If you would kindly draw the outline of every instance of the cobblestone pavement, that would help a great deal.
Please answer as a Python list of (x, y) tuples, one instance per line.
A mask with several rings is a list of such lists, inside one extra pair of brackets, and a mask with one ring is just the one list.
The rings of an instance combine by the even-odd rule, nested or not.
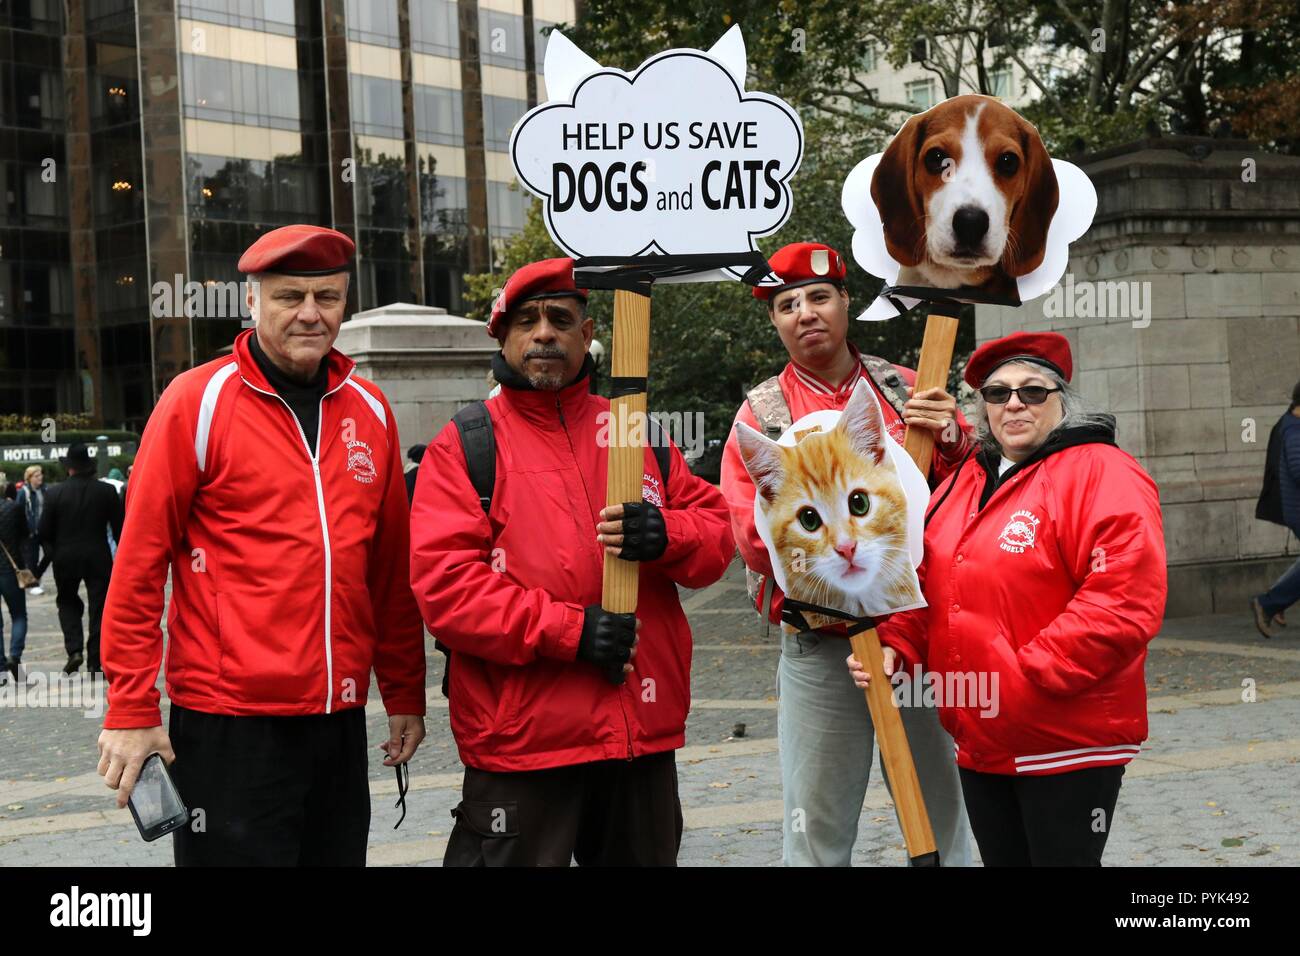
[[(1140, 757), (1128, 766), (1106, 857), (1108, 865), (1276, 866), (1300, 864), (1300, 624), (1270, 643), (1260, 639), (1244, 615), (1169, 620), (1150, 650), (1147, 668), (1151, 735)], [(741, 567), (735, 563), (721, 583), (682, 596), (694, 630), (693, 703), (678, 766), (686, 826), (679, 859), (685, 865), (779, 865), (781, 802), (774, 687), (777, 641), (746, 607)], [(29, 599), (30, 632), (25, 662), (38, 683), (21, 697), (11, 684), (0, 689), (0, 865), (172, 865), (170, 841), (141, 842), (127, 810), (118, 810), (95, 770), (97, 737), (102, 715), (102, 687), (59, 675), (64, 658), (51, 592)], [(407, 819), (396, 832), (395, 780), (374, 746), (387, 732), (375, 687), (368, 708), (372, 796), (370, 865), (438, 865), (445, 846), (462, 771), (450, 734), (447, 707), (439, 692), (442, 658), (429, 648), (429, 735), (412, 764)], [(853, 858), (856, 864), (903, 865), (907, 856), (877, 765), (872, 775)]]

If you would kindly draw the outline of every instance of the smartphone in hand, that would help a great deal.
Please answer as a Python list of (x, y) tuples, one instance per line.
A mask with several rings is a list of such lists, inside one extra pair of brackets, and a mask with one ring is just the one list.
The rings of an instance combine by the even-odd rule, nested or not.
[(149, 842), (184, 825), (188, 819), (188, 813), (160, 755), (155, 752), (147, 758), (129, 799), (128, 805), (143, 840)]

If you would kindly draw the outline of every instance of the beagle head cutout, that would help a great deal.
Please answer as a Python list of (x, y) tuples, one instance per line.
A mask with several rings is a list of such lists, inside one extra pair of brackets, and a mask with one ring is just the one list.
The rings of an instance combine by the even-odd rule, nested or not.
[[(936, 290), (936, 297), (1019, 304), (1044, 292), (1058, 281), (1068, 258), (1068, 243), (1086, 231), (1095, 211), (1097, 194), (1079, 168), (1049, 157), (1035, 127), (993, 97), (962, 94), (908, 119), (884, 152), (859, 163), (844, 184), (843, 209), (856, 230), (853, 245), (855, 259), (866, 271), (884, 278), (888, 285)], [(921, 300), (904, 296), (878, 300), (861, 319), (888, 318)]]

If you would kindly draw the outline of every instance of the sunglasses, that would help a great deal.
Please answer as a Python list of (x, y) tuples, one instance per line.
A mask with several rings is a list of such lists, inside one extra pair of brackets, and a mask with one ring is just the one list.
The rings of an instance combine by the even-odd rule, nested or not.
[(1017, 395), (1020, 401), (1026, 405), (1039, 405), (1044, 403), (1050, 394), (1062, 391), (1062, 388), (1051, 388), (1035, 385), (1023, 386), (1019, 388), (1013, 388), (1001, 385), (983, 386), (979, 391), (986, 403), (996, 405), (1006, 404), (1013, 393)]

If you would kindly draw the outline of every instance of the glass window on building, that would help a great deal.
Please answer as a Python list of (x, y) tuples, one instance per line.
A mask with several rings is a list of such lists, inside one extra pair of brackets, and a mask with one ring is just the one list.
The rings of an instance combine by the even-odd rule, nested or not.
[(422, 229), (425, 233), (464, 233), (467, 228), (467, 184), (465, 178), (423, 173), (420, 176)]
[(513, 184), (488, 181), (489, 231), (493, 237), (502, 237), (520, 232), (524, 227), (529, 199), (522, 189)]
[[(348, 38), (356, 41), (390, 47), (398, 47), (400, 43), (397, 9), (397, 0), (349, 0), (345, 3)], [(418, 6), (421, 0), (413, 0), (412, 7)]]
[(410, 5), (412, 48), (416, 52), (451, 58), (459, 58), (459, 29), (457, 4), (448, 0), (419, 0)]
[(422, 85), (414, 85), (414, 97), (416, 140), (421, 142), (461, 146), (464, 141), (464, 128), (462, 94), (460, 90), (456, 90)]
[(865, 72), (874, 72), (877, 67), (877, 51), (874, 43), (869, 42), (865, 48), (862, 59), (862, 70)]
[(187, 203), (191, 218), (242, 220), (257, 223), (284, 223), (313, 221), (322, 209), (319, 193), (319, 178), (311, 165), (289, 161), (263, 161), (189, 153), (187, 157)]
[(200, 119), (292, 130), (301, 129), (298, 74), (292, 70), (205, 56), (182, 54), (182, 97), (185, 115)]
[[(60, 131), (65, 127), (64, 95), (61, 75), (57, 71), (16, 63), (4, 63), (0, 81), (3, 94), (0, 104), (7, 125), (33, 129)], [(49, 44), (49, 39), (41, 38), (41, 44)]]
[(56, 34), (62, 32), (63, 16), (63, 3), (59, 0), (25, 0), (18, 2), (10, 1), (0, 5), (0, 25), (11, 29)]
[(38, 164), (23, 164), (22, 169), (22, 181), (20, 190), (15, 190), (12, 182), (7, 182), (6, 195), (19, 199), (21, 204), (20, 221), (26, 225), (52, 225), (65, 222), (68, 214), (66, 188), (56, 180), (50, 181), (48, 173), (57, 167)]
[[(179, 17), (290, 36), (295, 35), (296, 18), (293, 0), (184, 0), (176, 6)], [(367, 0), (362, 6), (369, 6), (372, 0)], [(355, 4), (348, 2), (349, 8)]]
[(404, 134), (400, 85), (398, 81), (383, 78), (350, 74), (353, 131), (357, 133), (401, 139)]
[(551, 22), (534, 18), (536, 33), (534, 46), (535, 70), (538, 75), (544, 75), (545, 54), (549, 40), (549, 30), (557, 24)]
[(408, 199), (406, 170), (403, 159), (394, 157), (382, 157), (377, 161), (366, 162), (358, 165), (354, 194), (357, 220), (360, 225), (381, 229), (402, 230), (406, 225)]
[(524, 46), (523, 18), (519, 15), (495, 10), (479, 6), (479, 45), (481, 63), (516, 69), (526, 69), (526, 58)]
[(126, 62), (120, 62), (115, 66), (101, 66), (92, 68), (91, 73), (89, 105), (91, 125), (94, 129), (138, 119), (138, 73), (124, 69)]
[(510, 98), (484, 94), (483, 99), (485, 145), (487, 149), (503, 151), (507, 150), (514, 126), (527, 110), (527, 101)]
[(988, 76), (991, 96), (1006, 98), (1012, 96), (1012, 71), (1010, 67), (1004, 67), (999, 69), (991, 71)]
[(908, 82), (905, 87), (906, 93), (906, 101), (918, 111), (924, 111), (935, 105), (935, 82), (933, 78), (924, 80)]

